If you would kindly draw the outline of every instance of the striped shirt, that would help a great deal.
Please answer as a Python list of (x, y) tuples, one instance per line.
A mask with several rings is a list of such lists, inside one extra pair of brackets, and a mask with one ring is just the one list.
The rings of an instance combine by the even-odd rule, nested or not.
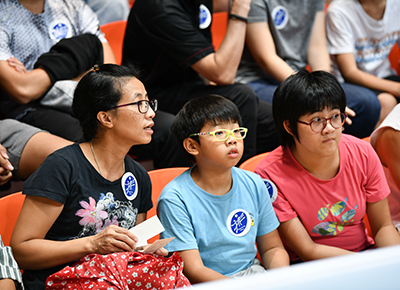
[(22, 282), (22, 279), (20, 270), (17, 263), (14, 258), (12, 252), (11, 247), (5, 246), (4, 245), (0, 235), (0, 279), (4, 279), (6, 278), (14, 280), (16, 288), (17, 289), (24, 289)]

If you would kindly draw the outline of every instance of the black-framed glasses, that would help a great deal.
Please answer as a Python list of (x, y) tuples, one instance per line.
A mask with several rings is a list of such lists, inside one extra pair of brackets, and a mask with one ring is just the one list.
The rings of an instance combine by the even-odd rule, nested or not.
[(154, 99), (149, 101), (147, 100), (142, 100), (135, 102), (119, 105), (112, 108), (112, 109), (124, 107), (136, 104), (140, 113), (144, 114), (148, 112), (149, 107), (151, 107), (154, 112), (156, 112), (158, 107), (158, 100), (156, 99)]
[(336, 129), (338, 129), (342, 127), (346, 119), (347, 115), (344, 113), (338, 113), (333, 115), (333, 116), (329, 118), (317, 117), (313, 118), (310, 122), (306, 122), (298, 120), (297, 121), (297, 122), (302, 124), (309, 125), (312, 131), (316, 133), (319, 133), (323, 131), (326, 127), (328, 121), (329, 121), (332, 127)]
[(215, 140), (220, 141), (226, 141), (229, 137), (229, 135), (231, 135), (237, 140), (244, 139), (246, 136), (248, 129), (243, 127), (239, 127), (232, 130), (224, 129), (219, 129), (211, 132), (207, 132), (195, 133), (189, 135), (189, 137), (204, 135), (213, 135)]

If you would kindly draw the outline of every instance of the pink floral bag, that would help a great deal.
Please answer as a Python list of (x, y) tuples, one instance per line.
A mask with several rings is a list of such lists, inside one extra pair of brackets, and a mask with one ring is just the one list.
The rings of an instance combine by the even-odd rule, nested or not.
[(67, 266), (62, 270), (49, 276), (46, 281), (46, 290), (65, 289), (124, 289), (146, 290), (171, 289), (192, 286), (183, 273), (183, 262), (181, 257), (176, 251), (172, 256), (168, 258), (151, 254), (147, 254), (136, 252), (124, 252), (105, 255), (93, 254), (85, 256), (72, 266)]

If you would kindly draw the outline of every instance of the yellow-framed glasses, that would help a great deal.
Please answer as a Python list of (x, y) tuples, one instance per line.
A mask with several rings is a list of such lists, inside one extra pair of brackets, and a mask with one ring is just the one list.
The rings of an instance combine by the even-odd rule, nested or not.
[(231, 135), (237, 140), (244, 139), (246, 136), (248, 129), (243, 127), (239, 127), (232, 130), (224, 129), (220, 129), (210, 132), (192, 133), (194, 134), (189, 135), (189, 137), (205, 135), (213, 135), (214, 139), (217, 141), (226, 141), (229, 137), (229, 135)]

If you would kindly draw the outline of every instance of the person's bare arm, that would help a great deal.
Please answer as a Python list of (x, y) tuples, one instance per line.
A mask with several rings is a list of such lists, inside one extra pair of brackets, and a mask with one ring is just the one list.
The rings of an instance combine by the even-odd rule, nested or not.
[(323, 245), (315, 243), (311, 238), (301, 222), (298, 217), (297, 217), (287, 221), (281, 223), (278, 229), (283, 239), (286, 241), (290, 248), (294, 250), (299, 256), (301, 260), (306, 261), (315, 260), (325, 258), (354, 253), (340, 248)]
[(45, 132), (38, 132), (29, 139), (25, 146), (23, 150), (20, 158), (20, 162), (18, 168), (18, 175), (23, 179), (27, 179), (40, 165), (48, 155), (61, 148), (74, 143), (70, 141), (49, 133)]
[(263, 263), (266, 268), (269, 269), (286, 266), (290, 265), (289, 264), (289, 258), (288, 254), (285, 250), (277, 230), (275, 230), (265, 235), (260, 236), (256, 239), (258, 250)]
[[(202, 76), (218, 85), (223, 85), (232, 84), (236, 75), (236, 72), (240, 62), (244, 46), (246, 27), (246, 22), (234, 18), (228, 19), (228, 24), (226, 34), (218, 50), (217, 51), (206, 56), (192, 65), (192, 68)], [(247, 18), (250, 7), (250, 0), (233, 0), (231, 9), (231, 13)]]
[(104, 62), (105, 63), (117, 64), (116, 63), (116, 61), (115, 56), (111, 47), (109, 44), (110, 43), (102, 43), (103, 48)]
[(196, 248), (192, 250), (188, 250), (182, 251), (180, 253), (184, 262), (184, 269), (183, 269), (185, 276), (189, 279), (192, 284), (204, 282), (221, 279), (227, 278), (227, 277), (209, 268), (204, 266), (199, 252)]
[(56, 241), (44, 239), (46, 234), (60, 214), (63, 208), (63, 204), (41, 197), (27, 196), (14, 229), (10, 243), (14, 253), (14, 257), (22, 269), (30, 269), (35, 270), (48, 268), (70, 262), (92, 253), (104, 254), (108, 254), (116, 252), (131, 251), (136, 248), (137, 237), (128, 230), (114, 225), (111, 225), (96, 235), (82, 238), (65, 241)]
[(37, 99), (43, 95), (51, 86), (51, 81), (49, 76), (46, 71), (40, 68), (31, 71), (26, 73), (22, 73), (18, 71), (6, 61), (0, 61), (0, 85), (3, 90), (15, 101), (24, 104)]
[(371, 89), (380, 91), (387, 92), (397, 97), (400, 97), (400, 83), (393, 81), (378, 78), (375, 75), (369, 74), (359, 69), (358, 69), (353, 53), (347, 53), (335, 55), (336, 61), (342, 75), (347, 82), (366, 87)]
[(376, 247), (382, 247), (400, 244), (400, 236), (398, 232), (395, 228), (392, 221), (391, 217), (388, 203), (386, 198), (378, 202), (372, 203), (367, 203), (367, 214), (373, 235)]
[(276, 50), (275, 44), (272, 36), (267, 22), (256, 22), (252, 23), (249, 23), (247, 27), (246, 38), (246, 43), (252, 55), (260, 67), (267, 73), (272, 77), (279, 82), (283, 82), (287, 77), (294, 73), (294, 70), (281, 58), (277, 55)]
[(15, 282), (11, 279), (0, 279), (0, 289), (5, 290), (14, 290), (16, 289), (15, 284)]
[(380, 159), (382, 164), (387, 167), (393, 179), (399, 190), (400, 190), (400, 151), (398, 150), (400, 145), (400, 131), (395, 130), (389, 127), (380, 129), (375, 144), (375, 149)]
[(316, 14), (311, 34), (310, 39), (308, 50), (308, 63), (312, 71), (323, 70), (329, 72), (331, 71), (330, 62), (330, 57), (327, 48), (326, 34), (325, 23), (325, 15), (324, 11), (321, 11)]

